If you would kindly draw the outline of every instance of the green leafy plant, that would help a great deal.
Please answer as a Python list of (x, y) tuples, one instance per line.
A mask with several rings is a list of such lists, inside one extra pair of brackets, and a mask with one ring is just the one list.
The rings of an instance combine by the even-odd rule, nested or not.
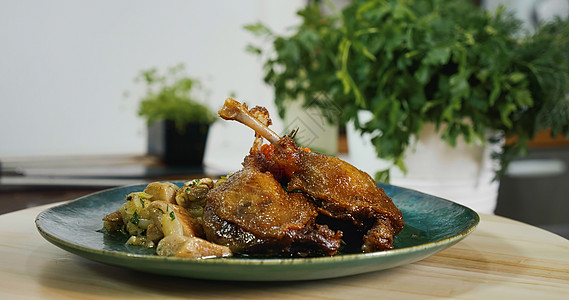
[[(342, 113), (335, 117), (344, 122), (353, 121), (362, 133), (379, 132), (372, 140), (378, 156), (390, 160), (404, 171), (403, 155), (413, 136), (417, 135), (425, 123), (434, 123), (440, 130), (442, 139), (454, 147), (459, 136), (468, 142), (495, 142), (485, 138), (488, 131), (498, 132), (503, 137), (518, 137), (513, 143), (506, 145), (498, 155), (501, 163), (497, 176), (503, 175), (510, 161), (527, 153), (526, 141), (539, 131), (550, 128), (553, 136), (569, 133), (569, 21), (560, 19), (541, 25), (533, 34), (525, 34), (521, 28), (521, 22), (503, 9), (491, 13), (467, 1), (459, 0), (356, 0), (339, 12), (323, 15), (317, 2), (298, 12), (303, 21), (292, 34), (285, 36), (275, 35), (261, 23), (247, 26), (247, 30), (270, 41), (270, 49), (265, 50), (261, 47), (249, 46), (248, 50), (264, 57), (265, 81), (275, 88), (275, 99), (280, 115), (285, 115), (285, 102), (303, 99), (306, 106), (316, 105), (326, 110), (324, 103), (342, 108)], [(373, 119), (361, 124), (356, 116), (359, 109), (373, 112)], [(375, 177), (389, 178), (384, 170)]]
[(169, 120), (175, 122), (177, 129), (182, 130), (187, 123), (199, 123), (212, 124), (217, 118), (209, 108), (194, 98), (193, 93), (200, 85), (198, 80), (187, 76), (184, 72), (185, 68), (182, 63), (168, 69), (164, 74), (160, 74), (155, 68), (142, 71), (136, 79), (139, 83), (141, 81), (146, 85), (146, 94), (141, 98), (138, 114), (146, 119), (148, 124), (163, 120)]

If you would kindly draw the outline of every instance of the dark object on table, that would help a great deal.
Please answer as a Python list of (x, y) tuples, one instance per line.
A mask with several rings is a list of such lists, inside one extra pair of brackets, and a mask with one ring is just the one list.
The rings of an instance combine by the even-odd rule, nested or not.
[(558, 141), (556, 145), (551, 141), (549, 145), (537, 144), (531, 149), (527, 158), (515, 160), (510, 170), (501, 180), (497, 206), (495, 214), (527, 223), (550, 231), (569, 239), (569, 207), (568, 203), (569, 185), (569, 147), (562, 141)]
[(187, 123), (181, 130), (175, 126), (175, 122), (167, 120), (165, 121), (158, 121), (148, 126), (148, 154), (159, 158), (167, 165), (194, 166), (201, 166), (203, 161), (205, 146), (209, 130), (209, 124), (199, 123)]

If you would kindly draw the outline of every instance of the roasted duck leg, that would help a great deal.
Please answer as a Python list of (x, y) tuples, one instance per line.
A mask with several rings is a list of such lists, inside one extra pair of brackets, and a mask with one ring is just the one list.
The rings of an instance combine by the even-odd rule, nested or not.
[[(267, 171), (253, 159), (246, 159), (243, 168), (209, 191), (203, 215), (204, 230), (209, 241), (227, 246), (236, 254), (256, 256), (290, 256), (295, 257), (333, 255), (337, 254), (343, 233), (334, 231), (323, 225), (317, 225), (315, 221), (319, 214), (313, 202), (304, 193), (287, 193), (271, 173)], [(259, 129), (262, 134), (272, 134), (268, 126), (271, 121), (265, 108), (255, 107), (249, 111), (246, 106), (240, 104), (239, 108), (233, 116)], [(256, 133), (256, 138), (248, 157), (257, 157), (261, 152), (262, 141), (261, 133)], [(239, 118), (241, 109), (248, 117)]]
[(270, 150), (257, 153), (252, 153), (246, 158), (245, 163), (256, 165), (258, 169), (271, 172), (281, 183), (286, 184), (288, 191), (300, 191), (313, 198), (319, 212), (329, 217), (349, 222), (362, 234), (362, 251), (369, 252), (393, 248), (393, 237), (402, 230), (404, 223), (401, 211), (394, 205), (392, 201), (368, 174), (340, 159), (304, 150), (295, 145), (294, 141), (288, 136), (280, 137), (252, 115), (244, 104), (229, 98), (219, 112), (220, 116), (227, 120), (235, 120), (253, 129), (260, 136), (265, 137), (273, 146)]

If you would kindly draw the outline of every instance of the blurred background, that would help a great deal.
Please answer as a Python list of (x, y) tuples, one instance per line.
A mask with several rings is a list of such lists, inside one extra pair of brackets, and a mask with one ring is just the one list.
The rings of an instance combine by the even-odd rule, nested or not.
[[(137, 116), (138, 100), (145, 89), (135, 84), (134, 79), (142, 69), (165, 68), (183, 62), (190, 75), (200, 79), (210, 93), (202, 101), (216, 111), (231, 93), (272, 109), (271, 89), (262, 82), (262, 68), (260, 59), (245, 52), (245, 46), (255, 38), (242, 28), (246, 24), (263, 20), (277, 32), (295, 24), (295, 13), (305, 1), (214, 1), (169, 1), (165, 3), (154, 1), (102, 1), (82, 3), (58, 0), (53, 2), (35, 1), (2, 2), (0, 11), (2, 46), (0, 61), (1, 108), (0, 133), (3, 141), (0, 150), (0, 158), (49, 156), (88, 155), (144, 154), (146, 150), (145, 122)], [(218, 122), (212, 133), (212, 147), (241, 147), (235, 149), (236, 156), (247, 151), (250, 141), (243, 138), (246, 129)], [(226, 144), (219, 144), (218, 136)], [(228, 158), (230, 164), (236, 160)]]
[[(243, 29), (244, 25), (261, 22), (276, 33), (285, 34), (289, 28), (300, 23), (296, 12), (308, 3), (300, 0), (184, 1), (53, 1), (26, 0), (22, 1), (1, 1), (0, 6), (0, 139), (0, 213), (54, 201), (68, 200), (103, 188), (155, 179), (166, 179), (202, 175), (222, 175), (238, 169), (254, 138), (251, 130), (233, 122), (215, 122), (209, 130), (203, 168), (196, 169), (164, 167), (147, 156), (147, 129), (145, 121), (137, 115), (139, 99), (146, 91), (133, 80), (142, 69), (164, 68), (184, 62), (189, 74), (202, 82), (205, 90), (200, 100), (216, 112), (229, 95), (251, 104), (265, 106), (272, 112), (274, 130), (280, 134), (289, 127), (276, 114), (273, 90), (263, 82), (263, 60), (244, 51), (248, 44), (259, 40)], [(530, 157), (513, 166), (501, 182), (496, 213), (540, 226), (569, 237), (568, 196), (569, 144), (564, 140), (552, 141), (546, 138), (533, 144)], [(475, 1), (492, 11), (501, 4), (513, 11), (530, 31), (540, 21), (569, 14), (569, 1), (559, 0), (493, 1)], [(349, 151), (343, 130), (336, 129), (331, 152), (349, 159)], [(340, 7), (344, 1), (331, 1)]]

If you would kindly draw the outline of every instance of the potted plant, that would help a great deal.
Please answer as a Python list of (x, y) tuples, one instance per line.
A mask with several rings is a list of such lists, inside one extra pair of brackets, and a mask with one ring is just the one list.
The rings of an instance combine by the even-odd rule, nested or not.
[(196, 100), (195, 93), (199, 86), (199, 80), (187, 76), (184, 72), (185, 68), (183, 64), (179, 64), (161, 74), (155, 68), (141, 71), (136, 81), (145, 84), (146, 91), (140, 102), (138, 114), (147, 120), (148, 128), (148, 154), (160, 158), (166, 165), (195, 166), (202, 166), (206, 141), (210, 125), (217, 119), (208, 107)]
[[(329, 107), (342, 107), (341, 113), (335, 116), (344, 123), (352, 122), (360, 134), (369, 134), (377, 156), (390, 162), (405, 174), (407, 168), (405, 157), (425, 127), (433, 126), (439, 139), (452, 147), (462, 140), (468, 144), (492, 144), (512, 137), (516, 138), (494, 154), (500, 165), (495, 171), (496, 179), (505, 172), (510, 161), (527, 152), (526, 142), (538, 132), (549, 128), (554, 136), (569, 133), (569, 21), (560, 19), (542, 25), (529, 35), (521, 31), (521, 22), (503, 9), (490, 13), (468, 1), (454, 0), (431, 1), (355, 0), (341, 10), (331, 14), (323, 14), (317, 2), (298, 12), (303, 21), (291, 35), (277, 36), (261, 24), (250, 25), (246, 29), (260, 36), (268, 37), (272, 44), (268, 51), (250, 45), (249, 51), (262, 55), (265, 60), (265, 81), (275, 88), (275, 100), (281, 114), (285, 113), (283, 103), (301, 98), (307, 106), (317, 104), (324, 112)], [(377, 181), (388, 181), (394, 168), (388, 167), (375, 173)], [(358, 116), (367, 111), (370, 118), (363, 123)]]

